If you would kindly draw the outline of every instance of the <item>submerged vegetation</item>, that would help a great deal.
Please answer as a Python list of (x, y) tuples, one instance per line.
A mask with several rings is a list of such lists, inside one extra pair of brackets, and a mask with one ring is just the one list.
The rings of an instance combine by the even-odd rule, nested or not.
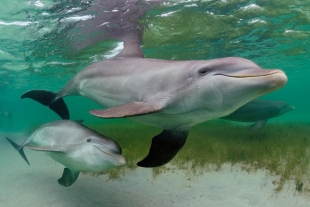
[[(219, 170), (223, 164), (240, 165), (245, 170), (249, 172), (253, 172), (258, 169), (265, 169), (271, 175), (276, 175), (278, 179), (274, 181), (276, 191), (280, 191), (287, 181), (293, 181), (296, 185), (295, 189), (299, 192), (310, 192), (310, 182), (309, 184), (310, 170), (309, 166), (310, 160), (310, 125), (290, 123), (284, 124), (275, 124), (271, 123), (259, 130), (255, 131), (249, 131), (247, 127), (239, 125), (227, 121), (217, 120), (197, 125), (191, 129), (187, 142), (175, 158), (167, 165), (157, 168), (153, 168), (153, 175), (157, 176), (168, 170), (182, 169), (191, 174), (197, 175), (208, 172), (210, 170)], [(123, 154), (128, 160), (126, 167), (112, 169), (105, 173), (109, 175), (110, 179), (114, 179), (123, 175), (128, 171), (137, 168), (136, 163), (142, 159), (147, 155), (151, 142), (152, 137), (153, 137), (162, 131), (158, 128), (137, 124), (126, 120), (100, 125), (89, 126), (93, 129), (116, 140), (122, 146)]]

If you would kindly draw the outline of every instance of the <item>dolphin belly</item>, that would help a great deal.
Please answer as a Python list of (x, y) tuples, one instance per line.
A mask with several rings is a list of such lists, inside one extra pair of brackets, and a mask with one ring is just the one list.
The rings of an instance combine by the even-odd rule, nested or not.
[[(65, 153), (67, 154), (62, 153), (52, 152), (47, 152), (47, 155), (51, 157), (52, 159), (70, 169), (73, 170), (81, 172), (103, 172), (113, 167), (115, 167), (115, 165), (108, 163), (103, 163), (105, 162), (99, 163), (93, 162), (89, 159), (86, 161), (81, 155), (77, 156), (75, 154), (80, 152), (76, 151), (75, 152)], [(87, 157), (87, 154), (83, 155)]]
[(200, 123), (203, 122), (217, 118), (217, 117), (221, 115), (217, 113), (209, 113), (208, 111), (202, 110), (196, 110), (198, 111), (187, 112), (175, 114), (171, 114), (165, 113), (165, 111), (139, 116), (126, 117), (129, 119), (140, 123), (154, 126), (167, 130), (172, 130), (181, 126), (186, 127), (188, 128), (192, 126)]

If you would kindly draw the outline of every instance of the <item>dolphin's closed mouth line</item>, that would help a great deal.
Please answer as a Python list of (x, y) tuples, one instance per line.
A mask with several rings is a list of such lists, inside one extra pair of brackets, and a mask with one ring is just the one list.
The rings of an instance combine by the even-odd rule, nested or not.
[(291, 110), (295, 110), (295, 107), (293, 106), (289, 106), (288, 109)]
[(121, 156), (111, 154), (102, 150), (98, 147), (94, 145), (92, 145), (102, 152), (113, 157), (119, 157)]
[(284, 72), (276, 71), (274, 72), (273, 72), (265, 74), (261, 74), (245, 75), (230, 75), (218, 73), (219, 74), (214, 74), (213, 76), (221, 75), (222, 76), (237, 78), (241, 78), (256, 77), (262, 77), (272, 75), (279, 73), (283, 73)]

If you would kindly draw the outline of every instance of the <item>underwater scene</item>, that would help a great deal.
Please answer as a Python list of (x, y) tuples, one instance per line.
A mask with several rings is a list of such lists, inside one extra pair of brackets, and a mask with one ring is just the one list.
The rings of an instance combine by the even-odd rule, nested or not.
[(310, 47), (310, 2), (305, 0), (294, 1), (284, 0), (29, 0), (2, 0), (0, 10), (0, 162), (1, 167), (0, 206), (13, 207), (17, 206), (76, 207), (100, 206), (115, 207), (131, 206), (256, 207), (309, 207), (310, 195)]

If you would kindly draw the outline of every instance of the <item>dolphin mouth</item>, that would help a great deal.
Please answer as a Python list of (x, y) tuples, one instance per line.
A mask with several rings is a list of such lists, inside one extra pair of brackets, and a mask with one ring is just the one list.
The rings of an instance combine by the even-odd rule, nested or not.
[(276, 74), (284, 74), (284, 72), (280, 70), (274, 70), (270, 71), (263, 71), (260, 73), (248, 74), (232, 75), (220, 73), (214, 74), (214, 76), (220, 75), (223, 76), (235, 78), (248, 78), (259, 77), (270, 76)]
[(286, 109), (288, 109), (288, 111), (295, 110), (295, 107), (294, 106), (290, 106)]
[(92, 145), (100, 151), (112, 157), (120, 158), (124, 157), (122, 155), (118, 155), (111, 153), (105, 151), (94, 145)]

